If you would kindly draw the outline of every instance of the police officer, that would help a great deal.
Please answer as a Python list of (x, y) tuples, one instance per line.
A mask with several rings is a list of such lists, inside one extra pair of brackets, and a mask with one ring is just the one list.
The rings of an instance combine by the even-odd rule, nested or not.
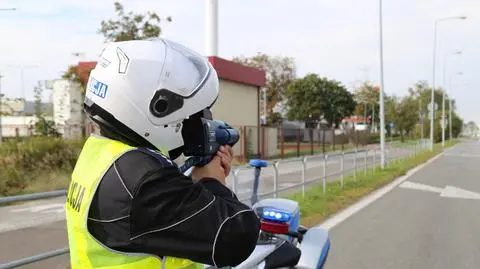
[[(194, 168), (190, 177), (182, 174), (173, 161), (182, 154), (186, 138), (182, 133), (182, 125), (187, 121), (198, 121), (202, 118), (211, 118), (210, 109), (219, 95), (219, 82), (216, 72), (205, 57), (175, 42), (163, 39), (112, 42), (105, 46), (94, 70), (90, 74), (84, 104), (85, 111), (100, 129), (100, 135), (91, 135), (85, 143), (73, 172), (66, 203), (66, 215), (72, 269), (89, 268), (127, 269), (132, 268), (203, 268), (205, 264), (220, 267), (238, 265), (250, 255), (255, 247), (259, 232), (259, 220), (251, 209), (239, 201), (234, 193), (225, 186), (225, 179), (231, 170), (232, 151), (230, 147), (222, 147), (209, 164), (199, 168)], [(197, 135), (202, 135), (203, 130), (199, 129)]]

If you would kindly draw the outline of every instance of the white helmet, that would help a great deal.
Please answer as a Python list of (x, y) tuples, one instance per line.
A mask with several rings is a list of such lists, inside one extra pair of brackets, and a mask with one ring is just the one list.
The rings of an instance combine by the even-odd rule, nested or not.
[[(128, 132), (127, 136), (134, 136), (134, 140), (143, 139), (153, 146), (174, 159), (179, 156), (178, 149), (184, 145), (181, 130), (183, 121), (193, 115), (209, 109), (217, 99), (219, 92), (219, 85), (217, 73), (205, 57), (173, 41), (158, 38), (147, 40), (136, 40), (110, 43), (105, 46), (97, 64), (90, 74), (85, 97), (85, 109), (93, 120), (123, 132)], [(177, 150), (176, 156), (172, 156), (172, 150)]]

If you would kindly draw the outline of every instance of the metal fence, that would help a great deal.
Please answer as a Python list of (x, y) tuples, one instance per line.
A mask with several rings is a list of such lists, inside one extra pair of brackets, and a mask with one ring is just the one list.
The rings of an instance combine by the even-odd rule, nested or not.
[[(262, 169), (259, 193), (260, 198), (278, 197), (290, 193), (301, 192), (304, 197), (309, 187), (322, 183), (323, 193), (327, 190), (327, 182), (338, 181), (342, 187), (347, 176), (351, 175), (355, 179), (359, 173), (367, 174), (369, 167), (375, 171), (380, 163), (380, 151), (377, 146), (372, 148), (362, 148), (346, 152), (333, 152), (317, 155), (313, 155), (290, 159), (273, 161), (269, 162), (268, 167)], [(236, 193), (239, 199), (249, 205), (251, 192), (250, 187), (253, 183), (253, 168), (246, 166), (232, 169), (227, 185)], [(388, 145), (385, 156), (385, 161), (387, 165), (416, 155), (420, 152), (429, 149), (429, 144), (427, 140), (413, 142), (397, 147), (393, 144)], [(0, 269), (11, 269), (69, 253), (68, 247), (52, 251), (10, 262), (0, 265)], [(0, 205), (5, 204), (65, 196), (68, 191), (60, 190), (58, 191), (4, 197), (0, 197)]]

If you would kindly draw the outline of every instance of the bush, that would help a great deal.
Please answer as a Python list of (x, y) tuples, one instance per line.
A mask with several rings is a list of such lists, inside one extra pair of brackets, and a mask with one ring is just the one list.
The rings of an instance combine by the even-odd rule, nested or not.
[(6, 141), (0, 146), (0, 195), (10, 195), (20, 192), (32, 184), (38, 184), (37, 180), (45, 180), (45, 178), (52, 178), (48, 175), (62, 173), (71, 173), (75, 164), (84, 141), (68, 141), (60, 138), (46, 137), (30, 137), (27, 139), (14, 139)]

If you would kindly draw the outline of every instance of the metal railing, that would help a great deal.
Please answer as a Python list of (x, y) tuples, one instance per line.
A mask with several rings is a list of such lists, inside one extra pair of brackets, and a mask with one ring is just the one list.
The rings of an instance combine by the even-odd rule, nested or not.
[[(354, 179), (362, 169), (365, 176), (370, 167), (375, 172), (380, 162), (380, 152), (378, 148), (367, 149), (363, 148), (347, 152), (336, 152), (325, 154), (306, 156), (302, 157), (269, 162), (267, 167), (262, 169), (261, 183), (264, 187), (272, 187), (259, 193), (259, 198), (275, 197), (279, 197), (281, 193), (292, 192), (301, 192), (304, 197), (308, 187), (321, 183), (324, 193), (327, 189), (327, 181), (340, 181), (340, 184), (343, 188), (346, 175), (352, 175)], [(385, 161), (387, 165), (400, 160), (417, 155), (421, 151), (429, 149), (429, 144), (427, 140), (423, 140), (414, 142), (410, 145), (397, 148), (391, 145), (388, 146)], [(248, 178), (242, 182), (245, 186), (253, 182), (253, 168), (246, 166), (237, 168), (232, 169), (231, 176), (230, 187), (237, 195), (242, 202), (249, 203), (249, 189), (245, 188), (243, 194), (240, 184), (242, 178)], [(0, 264), (0, 269), (10, 269), (44, 260), (69, 253), (68, 247), (47, 252), (2, 264)], [(5, 204), (65, 196), (68, 190), (61, 190), (49, 192), (4, 197), (0, 197), (0, 206)], [(290, 178), (296, 178), (297, 174), (300, 175), (300, 181), (295, 183), (288, 182), (287, 186), (282, 188), (281, 185), (286, 183), (281, 179)], [(289, 169), (289, 171), (282, 173), (282, 165)]]

